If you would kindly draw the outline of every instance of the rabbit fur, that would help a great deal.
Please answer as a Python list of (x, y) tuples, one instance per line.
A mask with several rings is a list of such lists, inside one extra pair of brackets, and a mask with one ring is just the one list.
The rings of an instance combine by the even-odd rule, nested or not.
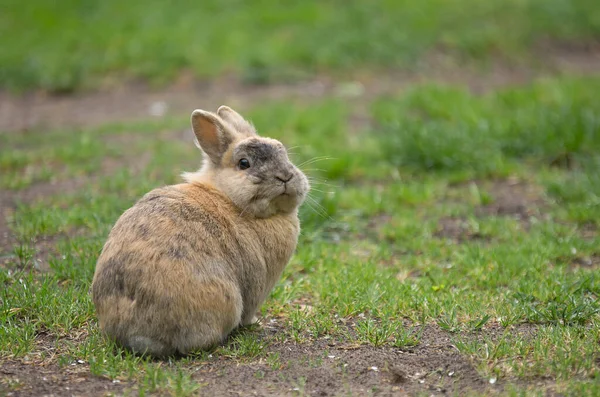
[(204, 154), (203, 167), (197, 172), (184, 174), (185, 183), (159, 188), (149, 192), (119, 218), (109, 235), (97, 263), (92, 285), (92, 296), (102, 332), (119, 344), (137, 353), (163, 357), (208, 348), (221, 342), (238, 326), (252, 323), (257, 310), (268, 295), (295, 250), (300, 229), (298, 211), (309, 189), (309, 183), (304, 174), (289, 161), (285, 147), (277, 140), (259, 137), (251, 124), (229, 107), (221, 106), (216, 114), (196, 109), (192, 114), (192, 127), (198, 143)]

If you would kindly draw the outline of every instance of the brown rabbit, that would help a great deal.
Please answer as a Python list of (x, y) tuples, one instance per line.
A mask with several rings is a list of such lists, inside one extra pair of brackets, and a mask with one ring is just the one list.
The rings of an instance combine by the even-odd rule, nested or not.
[(98, 260), (92, 286), (92, 292), (101, 330), (120, 344), (136, 352), (160, 356), (186, 353), (218, 344), (236, 327), (252, 323), (256, 312), (271, 290), (295, 249), (300, 228), (297, 212), (309, 189), (308, 181), (304, 174), (289, 161), (285, 147), (278, 141), (258, 136), (253, 126), (232, 109), (222, 105), (215, 114), (201, 110), (194, 110), (191, 120), (197, 142), (205, 154), (202, 168), (198, 172), (183, 174), (186, 183), (155, 189), (147, 194), (121, 216), (112, 230)]

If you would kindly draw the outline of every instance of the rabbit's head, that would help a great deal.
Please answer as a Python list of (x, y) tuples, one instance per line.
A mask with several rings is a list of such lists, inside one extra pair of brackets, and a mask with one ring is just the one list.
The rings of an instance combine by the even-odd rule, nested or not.
[(258, 136), (254, 127), (239, 114), (227, 106), (221, 106), (216, 114), (202, 110), (194, 110), (191, 118), (193, 130), (199, 146), (205, 154), (203, 167), (199, 172), (184, 174), (184, 178), (189, 182), (197, 181), (211, 184), (231, 199), (243, 214), (264, 218), (280, 213), (290, 213), (296, 211), (303, 201), (309, 189), (309, 184), (305, 175), (290, 162), (286, 149), (282, 143), (276, 140)]

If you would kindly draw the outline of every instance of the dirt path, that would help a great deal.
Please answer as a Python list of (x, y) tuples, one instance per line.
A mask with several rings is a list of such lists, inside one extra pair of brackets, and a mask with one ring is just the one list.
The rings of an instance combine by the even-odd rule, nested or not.
[(356, 75), (346, 80), (322, 76), (314, 79), (293, 84), (276, 84), (259, 86), (247, 85), (234, 76), (226, 76), (210, 81), (197, 81), (188, 73), (183, 73), (173, 85), (160, 90), (153, 90), (144, 84), (126, 84), (95, 92), (64, 96), (56, 96), (41, 92), (16, 96), (0, 91), (0, 133), (33, 129), (48, 129), (64, 127), (93, 126), (110, 122), (139, 120), (151, 117), (159, 118), (169, 115), (188, 115), (193, 108), (215, 109), (223, 103), (243, 110), (258, 102), (274, 100), (295, 100), (310, 101), (325, 96), (335, 96), (343, 98), (355, 105), (355, 119), (360, 122), (365, 114), (361, 108), (365, 101), (380, 95), (399, 92), (411, 85), (426, 82), (463, 85), (476, 92), (482, 92), (499, 87), (523, 84), (543, 75), (578, 74), (600, 74), (600, 46), (582, 46), (547, 44), (536, 49), (539, 67), (521, 66), (499, 61), (493, 62), (484, 67), (457, 65), (454, 58), (439, 52), (428, 55), (411, 71), (382, 71)]

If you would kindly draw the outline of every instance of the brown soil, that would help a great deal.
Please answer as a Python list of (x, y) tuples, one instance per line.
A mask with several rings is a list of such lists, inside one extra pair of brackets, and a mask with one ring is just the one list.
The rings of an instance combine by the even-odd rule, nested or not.
[(448, 239), (458, 242), (462, 242), (472, 240), (486, 240), (487, 237), (477, 231), (473, 231), (466, 219), (451, 217), (446, 217), (439, 220), (437, 229), (434, 234), (436, 237)]
[(571, 265), (575, 267), (588, 268), (592, 269), (600, 267), (600, 254), (593, 254), (589, 256), (585, 256), (577, 257), (571, 261)]
[[(435, 327), (426, 327), (419, 345), (408, 350), (386, 347), (376, 348), (371, 346), (328, 341), (321, 339), (312, 343), (296, 344), (289, 342), (272, 344), (267, 348), (269, 359), (265, 357), (248, 362), (239, 362), (234, 359), (221, 356), (191, 364), (188, 368), (194, 380), (204, 385), (199, 393), (217, 396), (269, 396), (302, 395), (320, 396), (349, 395), (412, 395), (423, 393), (430, 395), (463, 395), (467, 392), (494, 394), (504, 389), (501, 381), (493, 385), (478, 373), (471, 362), (462, 355), (452, 344), (450, 334)], [(12, 360), (3, 362), (0, 368), (0, 394), (3, 387), (7, 396), (98, 396), (110, 393), (119, 394), (135, 390), (135, 385), (126, 381), (117, 381), (91, 375), (88, 363), (78, 362), (62, 367), (50, 362), (27, 362)], [(498, 330), (490, 329), (490, 335), (496, 334)], [(50, 339), (42, 343), (53, 344)]]
[(590, 240), (595, 238), (598, 234), (598, 228), (595, 224), (591, 223), (587, 223), (581, 226), (581, 234), (584, 239), (588, 239)]
[(527, 229), (533, 217), (538, 218), (543, 216), (542, 210), (545, 203), (543, 199), (543, 193), (541, 188), (529, 183), (515, 179), (502, 180), (495, 181), (490, 185), (483, 183), (482, 186), (490, 195), (492, 199), (492, 203), (480, 207), (476, 209), (477, 216), (508, 216), (520, 220)]
[[(539, 187), (525, 181), (510, 178), (506, 180), (486, 181), (471, 181), (467, 184), (476, 184), (479, 190), (488, 194), (491, 201), (489, 204), (481, 205), (475, 209), (474, 214), (479, 217), (494, 216), (503, 216), (512, 217), (518, 220), (526, 231), (529, 227), (534, 218), (539, 219), (544, 217), (543, 209), (546, 204), (543, 198), (543, 190)], [(434, 236), (460, 242), (475, 240), (486, 241), (490, 238), (473, 229), (465, 217), (444, 217), (439, 220)], [(457, 188), (465, 190), (465, 184), (461, 183)]]
[(91, 375), (87, 365), (76, 364), (62, 368), (55, 364), (46, 365), (33, 363), (27, 364), (17, 361), (3, 361), (0, 370), (0, 396), (34, 396), (102, 396), (114, 394), (121, 395), (126, 385), (124, 384)]
[(436, 344), (437, 340), (432, 345), (406, 352), (390, 348), (375, 348), (367, 346), (329, 346), (322, 341), (307, 345), (284, 345), (272, 346), (269, 350), (280, 355), (280, 360), (284, 363), (282, 369), (272, 369), (265, 363), (242, 364), (234, 368), (224, 359), (208, 365), (197, 374), (199, 381), (208, 383), (207, 390), (214, 395), (261, 395), (265, 396), (292, 395), (294, 391), (302, 391), (308, 395), (323, 396), (337, 395), (341, 392), (354, 395), (368, 395), (370, 392), (377, 395), (386, 395), (423, 392), (439, 394), (450, 394), (468, 390), (481, 391), (487, 388), (486, 381), (481, 378), (469, 362), (451, 347), (447, 341), (441, 344)]

